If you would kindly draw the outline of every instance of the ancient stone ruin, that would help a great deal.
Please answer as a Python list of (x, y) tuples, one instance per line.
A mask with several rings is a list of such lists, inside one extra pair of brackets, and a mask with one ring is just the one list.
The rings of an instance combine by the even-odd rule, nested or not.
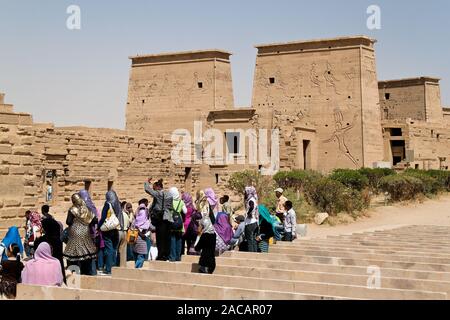
[[(450, 130), (447, 126), (450, 118), (450, 109), (441, 106), (439, 79), (427, 77), (379, 82), (376, 71), (375, 40), (362, 36), (258, 45), (251, 107), (237, 108), (234, 104), (229, 53), (218, 49), (131, 57), (131, 68), (126, 111), (126, 130), (77, 127), (57, 127), (33, 122), (31, 115), (13, 111), (13, 105), (5, 104), (4, 95), (0, 94), (0, 236), (10, 225), (20, 225), (25, 211), (45, 203), (66, 209), (71, 194), (83, 188), (89, 189), (95, 201), (102, 201), (106, 191), (113, 187), (122, 198), (135, 203), (144, 196), (143, 183), (148, 177), (164, 178), (167, 183), (191, 192), (210, 185), (222, 191), (231, 172), (247, 168), (263, 170), (266, 165), (259, 156), (255, 164), (250, 161), (249, 132), (259, 134), (260, 129), (279, 129), (279, 155), (268, 149), (266, 156), (278, 156), (281, 170), (298, 169), (311, 169), (328, 172), (336, 168), (351, 168), (389, 166), (399, 169), (410, 167), (421, 169), (448, 169), (450, 161)], [(235, 160), (231, 163), (204, 161), (205, 140), (193, 141), (188, 145), (200, 161), (176, 163), (172, 153), (176, 144), (172, 139), (173, 130), (184, 129), (186, 135), (196, 135), (196, 123), (204, 130), (213, 129), (223, 137), (223, 152), (220, 157)]]

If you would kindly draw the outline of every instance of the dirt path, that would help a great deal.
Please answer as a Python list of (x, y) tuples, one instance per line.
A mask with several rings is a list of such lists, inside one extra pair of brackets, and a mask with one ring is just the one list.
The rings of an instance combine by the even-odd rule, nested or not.
[(427, 200), (422, 203), (417, 203), (405, 205), (397, 204), (398, 205), (378, 207), (369, 211), (370, 217), (360, 219), (356, 222), (347, 225), (329, 226), (318, 226), (314, 224), (308, 224), (308, 232), (307, 236), (311, 238), (317, 238), (334, 235), (348, 234), (358, 232), (395, 228), (406, 225), (443, 225), (450, 226), (450, 195), (445, 195), (433, 200)]

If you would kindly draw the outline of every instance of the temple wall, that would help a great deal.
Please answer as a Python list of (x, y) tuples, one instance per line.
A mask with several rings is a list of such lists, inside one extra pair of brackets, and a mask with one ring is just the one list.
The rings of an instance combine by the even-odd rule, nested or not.
[(301, 127), (312, 127), (315, 132), (314, 158), (318, 160), (311, 164), (311, 168), (326, 172), (338, 168), (357, 168), (365, 166), (371, 167), (374, 162), (382, 159), (382, 140), (378, 101), (378, 94), (375, 61), (372, 42), (365, 38), (363, 40), (357, 39), (350, 43), (346, 40), (340, 41), (297, 43), (289, 45), (258, 46), (259, 52), (256, 63), (252, 105), (260, 116), (259, 123), (261, 127), (281, 129), (281, 146), (280, 150), (282, 167), (294, 168), (298, 162), (296, 154), (303, 151), (301, 141), (297, 141), (297, 133), (296, 124)]

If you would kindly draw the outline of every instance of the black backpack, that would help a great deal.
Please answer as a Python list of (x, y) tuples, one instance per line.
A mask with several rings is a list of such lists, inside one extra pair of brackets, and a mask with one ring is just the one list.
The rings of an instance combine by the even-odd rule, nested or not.
[(173, 209), (173, 222), (171, 226), (172, 231), (182, 231), (183, 225), (183, 219), (181, 213), (179, 212), (182, 201), (180, 200), (176, 209)]

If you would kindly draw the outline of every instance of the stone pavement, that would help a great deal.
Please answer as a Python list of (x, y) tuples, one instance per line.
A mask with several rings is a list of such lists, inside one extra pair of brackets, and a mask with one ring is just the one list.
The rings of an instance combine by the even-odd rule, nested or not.
[(69, 288), (59, 288), (19, 285), (17, 299), (79, 299), (83, 300), (98, 299), (112, 300), (117, 299), (194, 299), (207, 300), (212, 299), (227, 300), (266, 299), (270, 300), (379, 299), (445, 300), (450, 292), (450, 227), (428, 226), (406, 226), (397, 229), (367, 232), (349, 235), (331, 236), (324, 239), (304, 239), (289, 243), (278, 243), (270, 247), (270, 253), (266, 254), (257, 253), (229, 252), (217, 258), (217, 268), (213, 276), (196, 273), (198, 256), (183, 256), (182, 262), (175, 263), (163, 262), (147, 262), (142, 270), (133, 269), (133, 263), (129, 263), (127, 268), (115, 268), (111, 277), (80, 277), (75, 289), (72, 280)]

